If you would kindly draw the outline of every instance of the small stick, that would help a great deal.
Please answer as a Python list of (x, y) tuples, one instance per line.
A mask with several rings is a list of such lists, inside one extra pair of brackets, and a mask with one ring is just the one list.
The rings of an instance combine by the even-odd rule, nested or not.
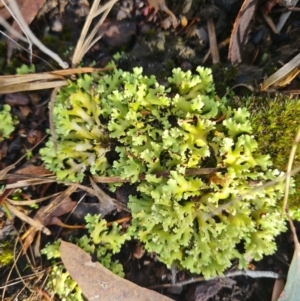
[(18, 217), (22, 220), (34, 227), (36, 230), (41, 231), (45, 234), (48, 235), (52, 234), (51, 233), (50, 230), (37, 220), (34, 220), (18, 210), (7, 202), (3, 205), (7, 207), (9, 211)]
[(213, 64), (216, 64), (220, 62), (219, 52), (217, 42), (215, 28), (214, 23), (212, 19), (209, 19), (207, 23), (207, 26), (209, 38), (210, 50)]
[(150, 289), (166, 287), (178, 286), (182, 286), (187, 285), (193, 283), (207, 281), (218, 279), (222, 279), (231, 277), (242, 276), (247, 276), (253, 278), (272, 278), (276, 279), (283, 278), (284, 276), (280, 274), (270, 271), (262, 271), (242, 270), (236, 270), (238, 271), (229, 272), (224, 274), (224, 276), (219, 276), (207, 279), (203, 277), (194, 277), (188, 280), (180, 282), (178, 282), (175, 284), (167, 283), (169, 284), (158, 285), (150, 287)]
[(299, 129), (291, 149), (288, 163), (287, 170), (286, 184), (285, 188), (285, 192), (282, 210), (282, 217), (286, 211), (287, 203), (288, 199), (289, 191), (291, 176), (292, 167), (296, 154), (298, 145), (300, 141), (300, 127)]

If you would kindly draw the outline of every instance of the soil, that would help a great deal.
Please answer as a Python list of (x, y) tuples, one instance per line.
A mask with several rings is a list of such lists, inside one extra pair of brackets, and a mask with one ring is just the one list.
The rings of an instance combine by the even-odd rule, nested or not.
[[(218, 44), (229, 38), (239, 10), (244, 2), (240, 0), (228, 0), (204, 1), (198, 0), (166, 1), (168, 7), (180, 22), (175, 29), (167, 12), (151, 10), (145, 0), (124, 0), (117, 3), (99, 31), (103, 38), (91, 48), (83, 60), (81, 66), (105, 67), (119, 52), (121, 57), (117, 62), (118, 67), (127, 71), (137, 66), (143, 67), (145, 75), (155, 75), (162, 83), (174, 67), (180, 67), (184, 70), (194, 70), (199, 64), (212, 68), (219, 97), (227, 93), (227, 88), (233, 88), (236, 95), (260, 94), (259, 87), (265, 77), (274, 73), (283, 63), (287, 62), (299, 52), (299, 38), (300, 25), (297, 11), (292, 14), (279, 34), (274, 34), (262, 16), (261, 9), (273, 1), (260, 1), (252, 19), (246, 45), (243, 50), (243, 64), (231, 65), (228, 61), (228, 43), (220, 49), (220, 63), (213, 64), (210, 56), (205, 59), (209, 49), (209, 38), (207, 28), (208, 19), (214, 21)], [(225, 281), (218, 279), (185, 285), (180, 288), (169, 286), (173, 273), (157, 260), (154, 255), (140, 250), (141, 246), (136, 240), (124, 245), (119, 259), (124, 266), (126, 278), (142, 286), (151, 287), (175, 300), (188, 301), (224, 301), (228, 300), (271, 301), (274, 279), (239, 276)], [(49, 127), (48, 116), (48, 103), (51, 93), (50, 89), (36, 92), (1, 95), (0, 102), (11, 104), (13, 113), (17, 115), (20, 122), (17, 130), (10, 139), (0, 143), (0, 171), (16, 161), (43, 137)], [(66, 62), (70, 60), (90, 6), (92, 2), (75, 0), (63, 1), (48, 0), (41, 11), (31, 24), (32, 30), (43, 43), (58, 53)], [(277, 238), (278, 251), (273, 256), (266, 256), (261, 262), (253, 262), (251, 267), (256, 270), (273, 271), (286, 276), (293, 253), (293, 242), (289, 231)], [(30, 298), (30, 294), (22, 282), (18, 282), (18, 273), (14, 270), (9, 276), (10, 266), (0, 266), (0, 286), (4, 286), (7, 278), (12, 285), (6, 287), (5, 297), (0, 300), (11, 300), (16, 297), (20, 300), (47, 300), (45, 294), (40, 293)], [(8, 63), (5, 58), (7, 49), (4, 37), (0, 45), (2, 56), (0, 63), (0, 74), (15, 74), (15, 70), (23, 64), (30, 64), (29, 57), (26, 51), (15, 49)], [(57, 69), (56, 65), (35, 47), (33, 52), (41, 58), (34, 57), (33, 62), (38, 73)], [(0, 228), (3, 236), (0, 240), (8, 239), (15, 240), (15, 230), (22, 232), (21, 223), (16, 219), (13, 228), (3, 214)], [(43, 259), (36, 259), (35, 265), (30, 268), (26, 265), (27, 259), (23, 255), (16, 262), (22, 276), (31, 275), (34, 269), (41, 269), (50, 265)], [(299, 88), (299, 77), (295, 77), (288, 86), (278, 88), (270, 93), (278, 92), (282, 93)], [(27, 164), (42, 165), (36, 148), (31, 157), (21, 162), (22, 166)], [(79, 230), (75, 232), (64, 231), (60, 234), (57, 227), (52, 227), (52, 232), (65, 238), (83, 234)], [(184, 281), (197, 276), (180, 270), (176, 275), (176, 281)], [(269, 14), (276, 24), (283, 8), (276, 5)], [(31, 289), (42, 286), (42, 279), (26, 279), (26, 283)], [(72, 216), (70, 222), (80, 223), (86, 212), (84, 207), (81, 212)], [(34, 199), (40, 195), (40, 191), (29, 188), (25, 194)], [(126, 186), (119, 192), (125, 200), (133, 187)], [(54, 237), (42, 237), (42, 245), (54, 240)], [(49, 192), (59, 191), (59, 184), (50, 186)], [(24, 213), (34, 215), (34, 209), (29, 209)], [(81, 196), (78, 192), (73, 198), (78, 201)], [(231, 270), (237, 269), (235, 261)], [(253, 87), (255, 92), (248, 90), (249, 86)], [(19, 244), (14, 252), (21, 250)], [(87, 203), (93, 203), (92, 196)], [(186, 17), (187, 25), (183, 25)], [(117, 217), (122, 218), (122, 212)]]

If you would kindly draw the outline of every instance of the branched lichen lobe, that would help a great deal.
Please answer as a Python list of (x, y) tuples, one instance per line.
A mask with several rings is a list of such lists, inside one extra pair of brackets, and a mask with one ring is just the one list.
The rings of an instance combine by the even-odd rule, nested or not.
[[(53, 156), (47, 148), (42, 153), (46, 166), (56, 173), (58, 177), (81, 181), (85, 172), (88, 168), (92, 174), (118, 176), (137, 184), (138, 193), (130, 197), (129, 207), (132, 214), (132, 224), (130, 230), (134, 237), (144, 243), (147, 250), (158, 254), (159, 259), (170, 267), (173, 264), (187, 269), (194, 273), (202, 273), (207, 278), (221, 273), (230, 266), (233, 259), (238, 258), (242, 268), (246, 265), (245, 254), (250, 255), (258, 261), (265, 254), (272, 254), (276, 247), (274, 239), (280, 232), (285, 230), (285, 222), (280, 217), (276, 202), (284, 195), (282, 182), (264, 190), (252, 191), (251, 182), (259, 186), (267, 181), (276, 179), (280, 174), (273, 166), (269, 156), (260, 154), (257, 150), (258, 146), (253, 134), (248, 111), (244, 108), (234, 109), (227, 105), (227, 100), (218, 98), (215, 93), (211, 70), (199, 67), (196, 74), (175, 69), (166, 86), (160, 85), (153, 76), (149, 77), (143, 75), (141, 68), (135, 68), (132, 73), (120, 70), (116, 70), (99, 78), (94, 84), (92, 78), (81, 79), (80, 85), (72, 83), (60, 93), (55, 114), (58, 137), (58, 149), (63, 150), (64, 157), (58, 158), (53, 166)], [(105, 159), (106, 149), (101, 146), (101, 137), (106, 136), (119, 142), (114, 150), (119, 156), (110, 166)], [(185, 173), (187, 169), (221, 168), (225, 171), (208, 176), (198, 176)], [(77, 98), (83, 106), (84, 113), (75, 107)], [(168, 172), (168, 177), (157, 177), (157, 173)], [(243, 196), (243, 201), (239, 202), (233, 200), (239, 196)], [(219, 207), (225, 204), (227, 209), (218, 212)], [(73, 104), (66, 107), (64, 100)], [(105, 120), (106, 124), (99, 124), (100, 120)], [(146, 175), (142, 181), (140, 174)], [(117, 186), (111, 185), (112, 190)], [(93, 105), (93, 111), (89, 109)]]

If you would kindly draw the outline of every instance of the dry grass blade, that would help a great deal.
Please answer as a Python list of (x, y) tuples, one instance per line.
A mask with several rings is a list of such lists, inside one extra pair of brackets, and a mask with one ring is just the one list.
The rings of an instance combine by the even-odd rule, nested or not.
[(32, 200), (24, 200), (18, 201), (12, 200), (7, 198), (7, 201), (11, 204), (17, 206), (24, 206), (36, 204), (44, 201), (55, 197), (61, 194), (59, 193), (55, 193), (55, 194), (40, 198)]
[(299, 127), (295, 140), (291, 149), (289, 160), (288, 164), (287, 171), (286, 185), (284, 198), (282, 212), (282, 214), (283, 216), (286, 211), (287, 204), (289, 192), (290, 182), (292, 167), (296, 154), (297, 148), (300, 141), (300, 129)]
[(102, 205), (103, 206), (103, 210), (107, 212), (111, 212), (116, 209), (115, 202), (116, 204), (116, 200), (115, 200), (108, 195), (101, 189), (97, 186), (92, 177), (90, 177), (90, 181), (93, 188), (96, 193), (97, 196), (99, 201)]
[[(16, 264), (21, 254), (19, 251), (19, 253), (16, 257), (16, 248), (18, 241), (18, 239), (15, 241), (13, 254), (14, 256), (14, 261), (12, 267), (9, 272), (7, 277), (6, 282), (7, 283), (13, 271), (16, 266)], [(2, 292), (2, 296), (1, 300), (6, 300), (4, 299), (5, 293), (5, 292), (7, 288), (8, 285), (5, 285), (3, 290)], [(23, 277), (19, 275), (21, 282), (23, 282), (24, 286), (25, 286), (24, 282)], [(16, 269), (17, 273), (19, 273), (18, 269)]]
[(285, 284), (285, 283), (284, 279), (280, 278), (278, 279), (276, 279), (274, 283), (272, 294), (271, 301), (277, 301), (284, 288)]
[(54, 120), (53, 115), (54, 117), (53, 109), (54, 111), (55, 99), (56, 97), (58, 92), (58, 88), (56, 88), (52, 91), (51, 96), (51, 97), (49, 105), (49, 120), (51, 136), (54, 147), (54, 149), (57, 156), (57, 142), (55, 130)]
[[(15, 169), (17, 164), (23, 160), (27, 155), (26, 152), (23, 156), (18, 159), (15, 163), (8, 166), (4, 168), (0, 171), (0, 180), (4, 180), (9, 178), (10, 176), (10, 175), (7, 173), (13, 169)], [(32, 147), (29, 151), (33, 151), (35, 147), (41, 143), (47, 136), (46, 134), (39, 142), (39, 143)], [(10, 187), (10, 188), (6, 186), (5, 190), (6, 189), (12, 189), (16, 187)], [(12, 178), (16, 175), (14, 174), (10, 177)], [(20, 172), (19, 173), (20, 175)], [(27, 185), (28, 187), (28, 184)]]
[(9, 171), (15, 168), (15, 164), (12, 164), (6, 167), (0, 171), (0, 180), (3, 180), (6, 176)]
[(68, 68), (68, 64), (61, 59), (58, 55), (49, 49), (38, 40), (34, 34), (33, 34), (24, 18), (15, 0), (10, 0), (9, 3), (9, 7), (13, 14), (12, 13), (13, 18), (17, 21), (20, 27), (26, 36), (28, 40), (29, 40), (43, 52), (54, 60), (63, 68)]
[[(287, 63), (281, 68), (264, 81), (264, 83), (262, 85), (261, 90), (264, 91), (269, 87), (276, 84), (277, 83), (283, 79), (289, 76), (289, 74), (293, 73), (293, 77), (288, 81), (290, 81), (295, 77), (295, 73), (294, 75), (293, 70), (300, 70), (298, 68), (300, 61), (300, 54), (298, 54), (291, 60)], [(287, 80), (284, 80), (285, 84), (287, 83)], [(298, 73), (296, 75), (300, 72), (298, 71)]]
[(76, 185), (70, 185), (69, 187), (58, 196), (54, 199), (51, 202), (48, 206), (44, 207), (44, 208), (40, 214), (40, 219), (42, 220), (46, 220), (48, 216), (50, 216), (55, 209), (60, 206), (62, 201), (67, 198), (74, 192), (78, 189), (77, 188)]
[[(6, 30), (10, 32), (10, 34), (14, 36), (20, 40), (27, 43), (29, 41), (25, 38), (18, 32), (12, 27), (11, 26), (8, 22), (6, 22), (4, 18), (0, 15), (0, 23)], [(5, 32), (0, 31), (0, 33), (7, 37), (7, 38), (12, 39), (9, 36), (4, 33)]]
[[(64, 191), (50, 202), (49, 205), (41, 207), (36, 213), (33, 220), (43, 225), (44, 228), (47, 228), (44, 226), (51, 224), (53, 217), (61, 215), (61, 212), (67, 213), (69, 209), (71, 210), (75, 206), (75, 202), (71, 201), (70, 197), (69, 197), (72, 193), (76, 191), (77, 187), (71, 185)], [(22, 240), (24, 240), (22, 247), (23, 249), (23, 254), (25, 254), (27, 250), (32, 243), (34, 239), (41, 229), (37, 229), (37, 227), (30, 227), (22, 237)], [(39, 252), (34, 253), (38, 256)], [(38, 250), (38, 246), (34, 249)]]
[(291, 15), (292, 11), (294, 11), (296, 6), (298, 2), (298, 0), (290, 0), (286, 1), (283, 1), (283, 5), (290, 10), (287, 12), (282, 13), (276, 26), (277, 30), (280, 32), (284, 26), (290, 15)]
[(39, 81), (56, 80), (60, 79), (64, 81), (64, 77), (58, 74), (54, 74), (51, 72), (47, 73), (39, 73), (31, 74), (15, 75), (1, 76), (0, 79), (0, 88), (5, 87), (12, 85), (23, 84)]
[(98, 68), (87, 67), (83, 68), (76, 68), (64, 70), (60, 70), (49, 72), (30, 74), (16, 75), (12, 75), (0, 76), (0, 94), (11, 93), (16, 92), (37, 90), (53, 88), (65, 86), (68, 84), (66, 77), (73, 75), (86, 73), (99, 72), (104, 72), (109, 70), (112, 68)]
[(63, 76), (50, 73), (38, 73), (34, 74), (15, 75), (7, 76), (0, 76), (0, 94), (10, 93), (22, 91), (28, 91), (46, 89), (64, 86), (68, 84), (67, 80)]
[[(79, 39), (76, 46), (72, 61), (72, 66), (77, 66), (80, 62), (85, 54), (102, 36), (95, 37), (100, 26), (101, 26), (109, 12), (113, 6), (118, 0), (111, 0), (99, 8), (98, 7), (101, 0), (95, 0), (87, 17)], [(88, 31), (94, 18), (103, 12), (102, 16), (91, 32), (87, 38)]]
[(213, 64), (216, 64), (220, 62), (219, 51), (217, 43), (216, 33), (215, 30), (214, 21), (211, 19), (209, 19), (207, 23), (207, 25), (209, 37), (210, 53), (211, 51), (212, 60)]
[(25, 222), (29, 224), (33, 227), (38, 231), (42, 231), (44, 234), (49, 235), (51, 234), (50, 230), (38, 221), (32, 219), (23, 213), (18, 210), (13, 206), (7, 202), (6, 201), (5, 205), (11, 213), (18, 217)]
[[(18, 181), (14, 183), (8, 184), (6, 185), (6, 189), (10, 189), (21, 188), (31, 186), (46, 184), (50, 183), (57, 182), (55, 177), (54, 176), (50, 177), (44, 177), (46, 178), (40, 177), (40, 178), (29, 176), (23, 175), (20, 177), (31, 177), (31, 178), (23, 180)], [(8, 175), (14, 177), (17, 175), (13, 174)]]
[(31, 91), (47, 89), (58, 88), (65, 86), (69, 83), (65, 80), (61, 80), (63, 81), (53, 81), (41, 83), (37, 82), (33, 83), (26, 83), (22, 85), (18, 84), (14, 85), (11, 85), (7, 87), (0, 87), (0, 94), (15, 93), (15, 92), (26, 91)]
[(262, 10), (262, 15), (266, 22), (269, 26), (271, 30), (272, 30), (274, 34), (279, 34), (279, 32), (276, 27), (271, 17), (266, 13), (265, 14), (262, 8), (261, 12)]
[(75, 49), (73, 56), (72, 62), (72, 66), (76, 66), (80, 61), (82, 58), (82, 56), (80, 57), (79, 53), (81, 50), (83, 46), (87, 34), (93, 19), (93, 12), (95, 12), (101, 0), (95, 0), (87, 17), (80, 36)]
[(231, 36), (228, 54), (228, 58), (231, 63), (241, 63), (242, 59), (243, 51), (248, 39), (248, 32), (250, 27), (250, 23), (253, 15), (255, 11), (257, 4), (257, 0), (244, 0), (243, 4), (239, 12), (234, 24)]

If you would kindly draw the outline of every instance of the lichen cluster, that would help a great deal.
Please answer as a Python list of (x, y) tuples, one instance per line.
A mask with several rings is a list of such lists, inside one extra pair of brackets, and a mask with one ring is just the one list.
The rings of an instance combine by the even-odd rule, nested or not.
[[(154, 76), (150, 77), (144, 76), (140, 68), (135, 68), (132, 73), (116, 70), (95, 80), (87, 76), (61, 91), (54, 111), (57, 139), (57, 156), (50, 141), (42, 153), (42, 157), (49, 169), (55, 172), (60, 179), (81, 180), (88, 169), (92, 174), (117, 175), (137, 184), (137, 193), (130, 197), (129, 207), (132, 213), (132, 224), (130, 230), (136, 238), (144, 243), (148, 251), (157, 253), (160, 260), (169, 266), (173, 264), (208, 277), (220, 274), (231, 265), (232, 259), (239, 258), (240, 267), (246, 266), (245, 255), (250, 255), (256, 260), (261, 259), (264, 254), (272, 254), (275, 249), (274, 237), (286, 228), (284, 222), (280, 217), (276, 202), (283, 196), (283, 183), (264, 189), (252, 190), (281, 175), (273, 168), (269, 155), (261, 155), (257, 150), (258, 146), (253, 134), (248, 111), (244, 109), (233, 109), (227, 105), (226, 99), (220, 99), (216, 96), (211, 71), (198, 66), (196, 75), (176, 69), (164, 85), (159, 84)], [(118, 156), (109, 166), (104, 156), (110, 145), (117, 145), (112, 149)], [(198, 175), (202, 168), (215, 168), (214, 172), (204, 175)], [(112, 190), (117, 185), (111, 185)]]
[(41, 150), (41, 154), (47, 168), (56, 173), (58, 179), (61, 180), (67, 179), (69, 181), (82, 181), (85, 171), (89, 168), (92, 173), (103, 173), (107, 169), (105, 154), (107, 150), (105, 141), (108, 137), (104, 134), (105, 130), (100, 121), (99, 117), (101, 113), (99, 96), (95, 94), (90, 94), (87, 75), (85, 79), (81, 79), (76, 82), (71, 82), (67, 89), (62, 89), (56, 99), (53, 115), (55, 126), (55, 138), (58, 140), (56, 145), (51, 138), (47, 143), (46, 147)]
[[(107, 225), (106, 221), (98, 216), (93, 216), (89, 214), (85, 217), (87, 223), (86, 227), (88, 230), (88, 234), (83, 236), (75, 242), (79, 246), (89, 254), (94, 255), (96, 260), (98, 260), (102, 265), (116, 274), (122, 277), (124, 276), (123, 267), (118, 261), (113, 259), (113, 255), (119, 252), (121, 247), (126, 240), (129, 239), (129, 233), (122, 233), (121, 228), (117, 223), (113, 223), (111, 230)], [(59, 250), (60, 241), (58, 241), (53, 244), (49, 244), (42, 250), (42, 254), (46, 255), (48, 260), (53, 260), (53, 267), (50, 273), (47, 283), (47, 289), (51, 292), (58, 294), (62, 301), (83, 301), (82, 291), (77, 284), (77, 282), (72, 279), (62, 264), (57, 264), (61, 256)]]
[(15, 122), (11, 114), (11, 108), (9, 105), (5, 104), (0, 108), (0, 142), (9, 137), (12, 132), (14, 131), (15, 127), (14, 128)]

